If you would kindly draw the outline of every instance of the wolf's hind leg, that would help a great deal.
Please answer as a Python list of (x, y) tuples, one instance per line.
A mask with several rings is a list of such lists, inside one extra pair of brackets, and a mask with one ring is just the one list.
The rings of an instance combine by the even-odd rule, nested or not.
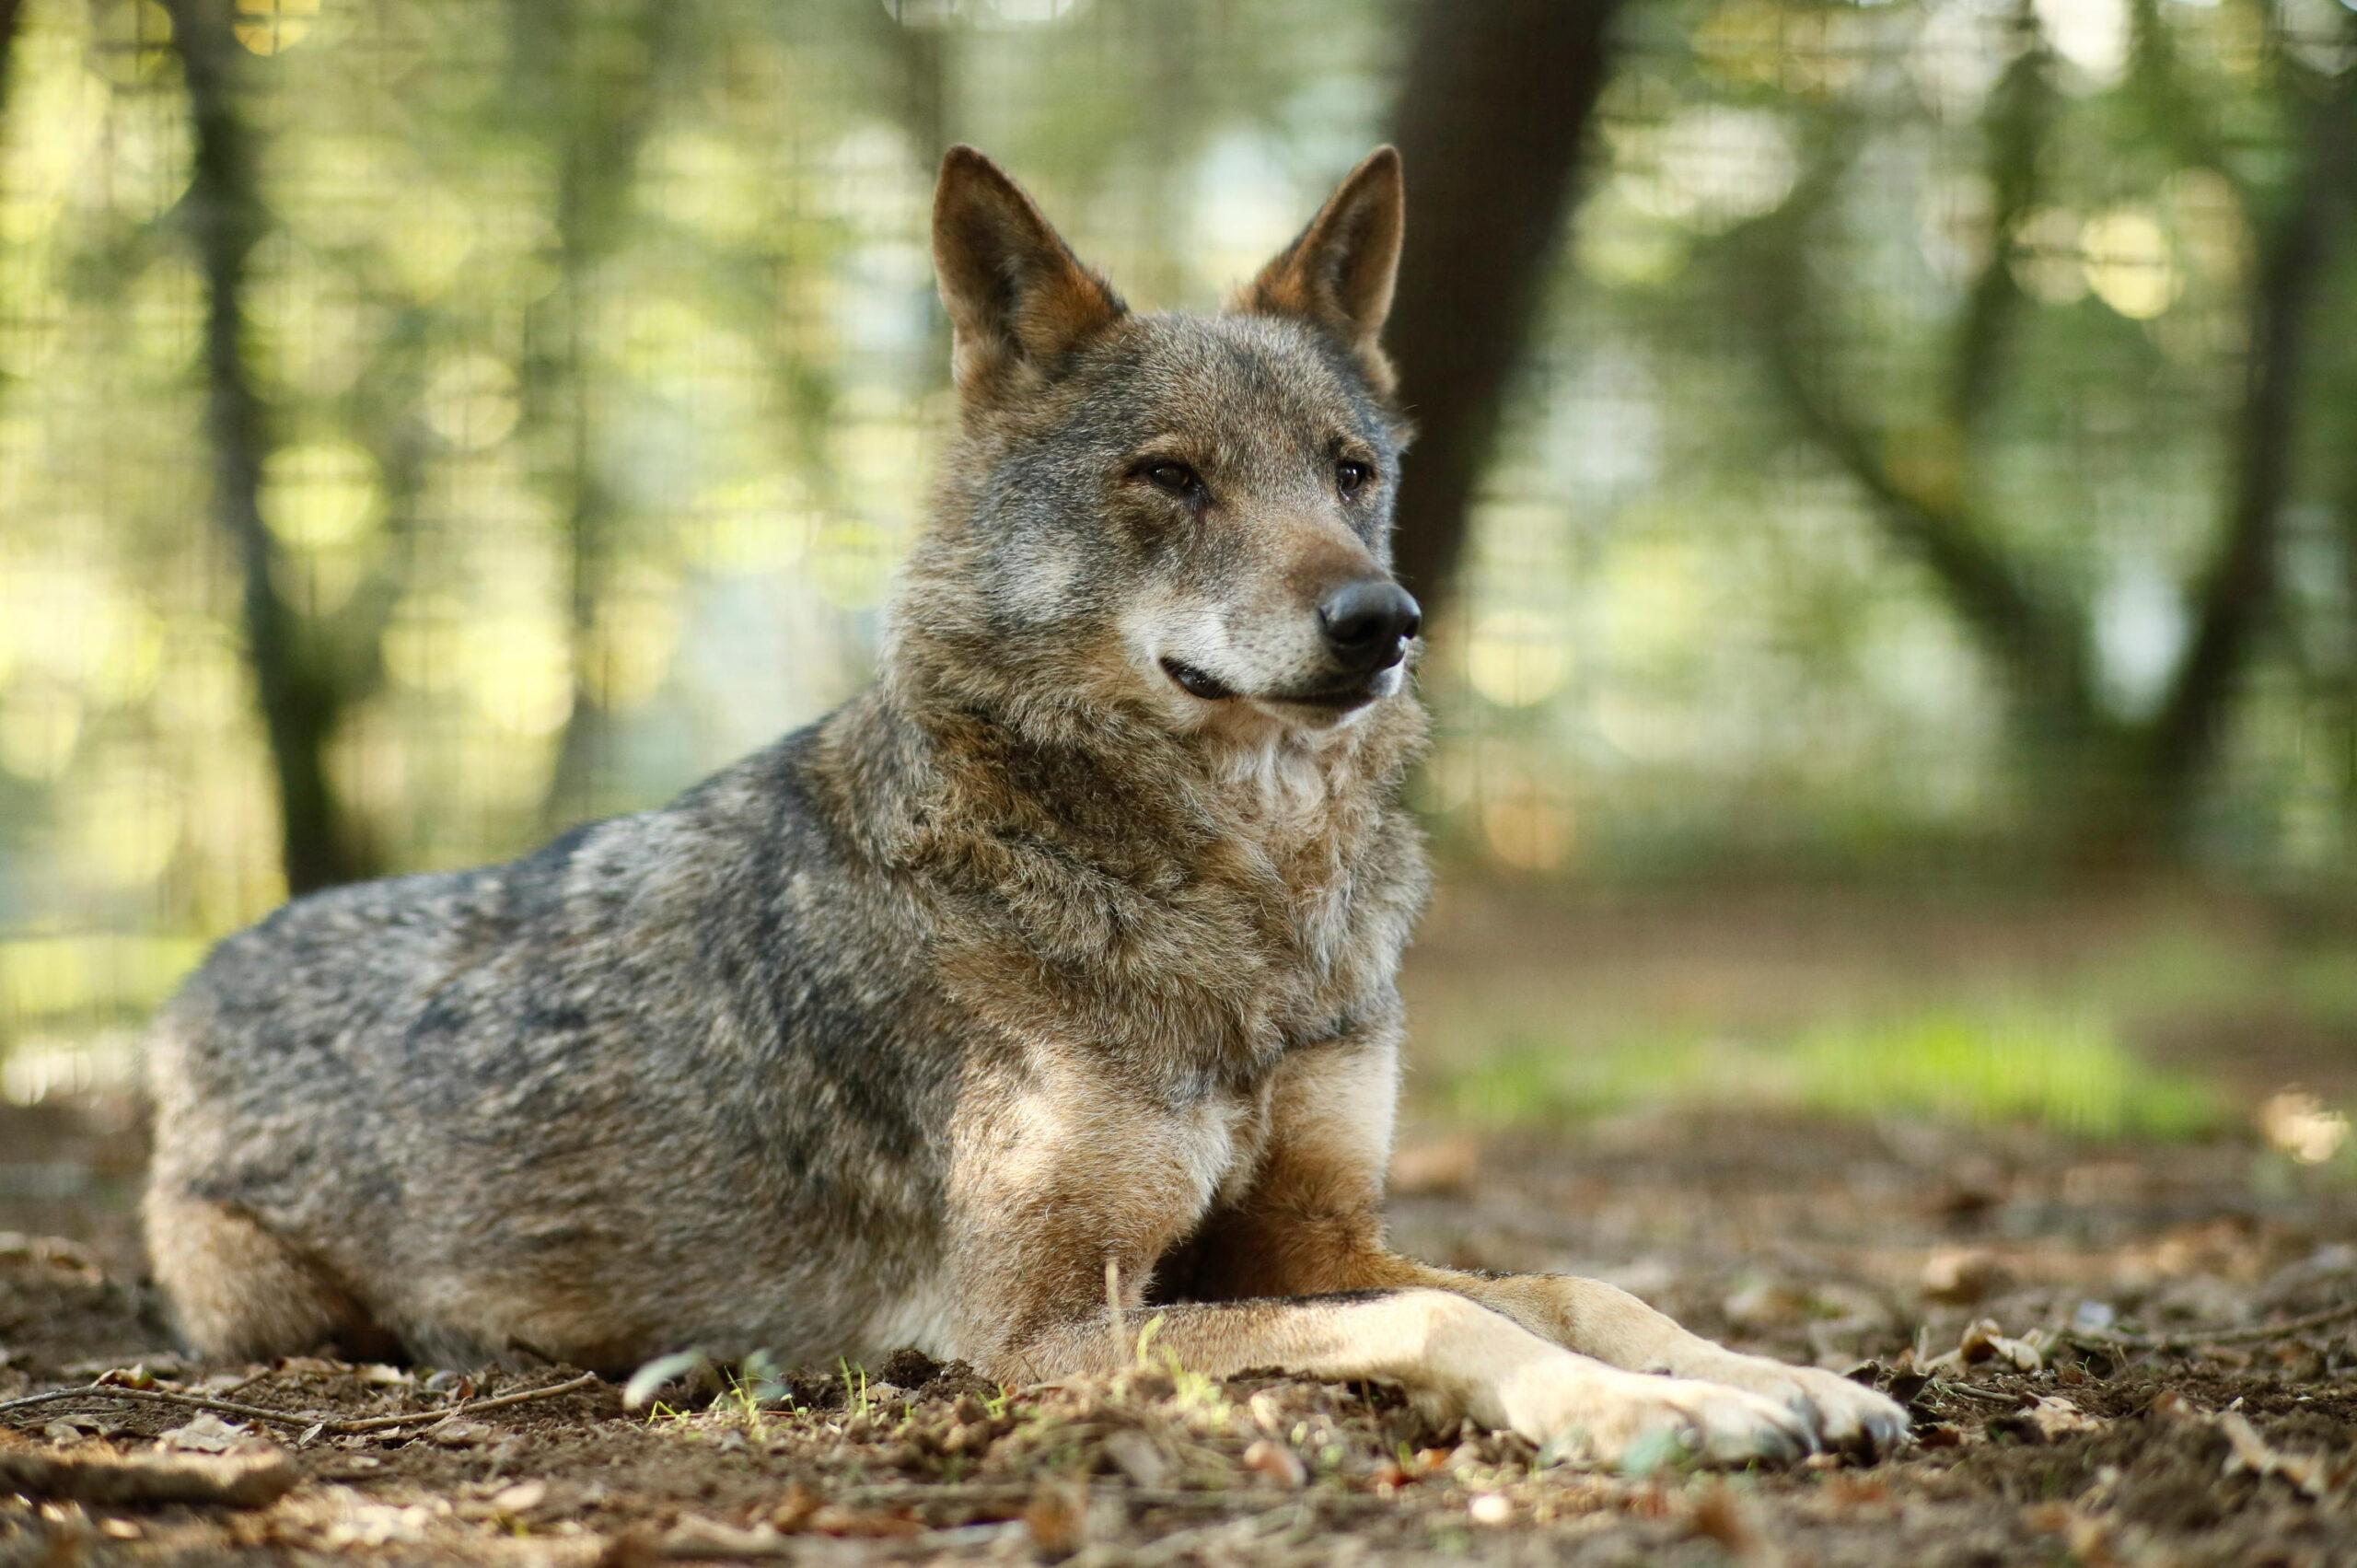
[(143, 1209), (148, 1246), (157, 1279), (170, 1302), (179, 1330), (191, 1347), (208, 1359), (253, 1359), (308, 1352), (327, 1343), (361, 1354), (387, 1354), (394, 1343), (343, 1289), (294, 1249), (246, 1216), (218, 1203), (157, 1188), (149, 1191)]

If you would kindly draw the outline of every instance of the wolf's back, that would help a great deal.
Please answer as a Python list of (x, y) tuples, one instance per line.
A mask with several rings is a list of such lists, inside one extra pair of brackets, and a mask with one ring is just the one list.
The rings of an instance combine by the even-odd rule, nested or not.
[[(218, 1256), (218, 1237), (174, 1237), (235, 1215), (296, 1256), (344, 1318), (364, 1318), (412, 1345), (497, 1354), (511, 1344), (621, 1362), (650, 1344), (738, 1340), (783, 1348), (795, 1324), (748, 1321), (747, 1252), (790, 1275), (821, 1269), (848, 1216), (882, 1228), (884, 1244), (929, 1222), (937, 1176), (923, 1130), (936, 1127), (954, 1065), (929, 1037), (911, 910), (851, 853), (813, 796), (815, 736), (806, 731), (730, 769), (663, 809), (583, 827), (524, 859), (479, 871), (393, 879), (312, 895), (224, 942), (156, 1024), (149, 1065), (158, 1120), (148, 1228), (159, 1276), (204, 1348), (257, 1350), (257, 1334), (230, 1324), (209, 1333), (204, 1301), (224, 1287), (176, 1280), (182, 1253)], [(818, 1316), (842, 1316), (836, 1283), (808, 1302)]]

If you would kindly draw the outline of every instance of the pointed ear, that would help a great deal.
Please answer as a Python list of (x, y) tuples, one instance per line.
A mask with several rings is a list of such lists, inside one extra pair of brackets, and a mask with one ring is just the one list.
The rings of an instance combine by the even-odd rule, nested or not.
[(1393, 146), (1376, 149), (1343, 180), (1302, 234), (1271, 261), (1238, 296), (1234, 307), (1243, 311), (1307, 318), (1333, 332), (1353, 348), (1379, 390), (1390, 391), (1394, 374), (1379, 345), (1379, 334), (1391, 304), (1403, 230), (1404, 194), (1400, 158)]
[(955, 380), (968, 405), (997, 402), (1062, 354), (1122, 316), (1126, 308), (1104, 279), (1080, 263), (1030, 199), (991, 160), (969, 145), (951, 146), (942, 164), (934, 203), (933, 244), (939, 291), (953, 330)]

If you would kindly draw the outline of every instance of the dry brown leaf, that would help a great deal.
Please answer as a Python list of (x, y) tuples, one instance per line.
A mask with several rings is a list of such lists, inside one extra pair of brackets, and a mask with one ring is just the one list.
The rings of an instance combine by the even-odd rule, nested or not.
[(490, 1499), (492, 1505), (501, 1514), (513, 1516), (525, 1514), (540, 1505), (547, 1497), (549, 1490), (545, 1482), (538, 1480), (527, 1480), (504, 1488)]
[(447, 1420), (431, 1427), (425, 1434), (430, 1441), (440, 1446), (458, 1448), (479, 1446), (489, 1439), (492, 1434), (491, 1428), (483, 1423), (454, 1420)]
[(159, 1442), (164, 1448), (178, 1452), (220, 1454), (227, 1452), (253, 1434), (248, 1427), (224, 1419), (212, 1411), (202, 1411), (183, 1425), (170, 1429), (161, 1434)]
[(2043, 1370), (2046, 1363), (2041, 1349), (2030, 1340), (2007, 1337), (1994, 1320), (1983, 1318), (1967, 1327), (1959, 1342), (1958, 1353), (1963, 1363), (1969, 1365), (1994, 1359), (2020, 1372), (2032, 1373)]
[(1306, 1482), (1306, 1469), (1292, 1448), (1261, 1437), (1247, 1446), (1241, 1461), (1246, 1469), (1265, 1477), (1288, 1489), (1299, 1488)]
[(1085, 1495), (1073, 1484), (1044, 1481), (1034, 1493), (1023, 1516), (1036, 1551), (1044, 1561), (1056, 1562), (1074, 1554), (1085, 1544), (1086, 1534)]
[(2247, 1469), (2259, 1476), (2279, 1475), (2312, 1499), (2323, 1497), (2328, 1482), (2325, 1462), (2319, 1455), (2288, 1453), (2271, 1446), (2240, 1411), (2229, 1409), (2215, 1416), (2216, 1425), (2226, 1437), (2232, 1449), (2224, 1468), (2226, 1475)]
[(1782, 1554), (1760, 1528), (1753, 1506), (1724, 1483), (1713, 1483), (1701, 1492), (1686, 1516), (1686, 1527), (1692, 1535), (1714, 1542), (1728, 1558), (1739, 1563), (1764, 1565), (1782, 1562)]
[(773, 1557), (780, 1554), (781, 1536), (767, 1525), (741, 1527), (691, 1515), (681, 1518), (662, 1537), (656, 1552), (660, 1558), (691, 1561)]
[(1982, 1300), (2007, 1283), (2010, 1273), (1992, 1253), (1981, 1249), (1944, 1249), (1933, 1252), (1926, 1262), (1922, 1278), (1924, 1294), (1933, 1300), (1955, 1305), (1968, 1305)]
[(2030, 1396), (2019, 1410), (1997, 1417), (1988, 1424), (1991, 1432), (2005, 1433), (2032, 1442), (2051, 1443), (2069, 1435), (2100, 1429), (2103, 1423), (2067, 1400), (2057, 1396)]
[(1723, 1310), (1731, 1321), (1747, 1328), (1768, 1329), (1790, 1326), (1806, 1321), (1811, 1314), (1811, 1301), (1805, 1294), (1784, 1284), (1770, 1282), (1754, 1282), (1731, 1294), (1723, 1304)]
[(781, 1533), (794, 1533), (807, 1528), (823, 1504), (823, 1500), (797, 1481), (790, 1484), (784, 1495), (769, 1514), (769, 1523)]
[(807, 1527), (811, 1532), (842, 1538), (877, 1539), (900, 1538), (922, 1533), (923, 1525), (906, 1511), (854, 1508), (847, 1505), (830, 1504), (820, 1506), (811, 1516)]

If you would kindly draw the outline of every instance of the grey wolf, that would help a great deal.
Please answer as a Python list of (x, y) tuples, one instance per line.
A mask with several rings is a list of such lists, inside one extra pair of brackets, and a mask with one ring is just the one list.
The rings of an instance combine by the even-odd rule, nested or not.
[(1732, 1353), (1600, 1283), (1546, 1275), (1486, 1277), (1422, 1265), (1386, 1246), (1381, 1207), (1404, 1032), (1394, 972), (1428, 886), (1419, 835), (1395, 797), (1424, 728), (1408, 683), (1420, 613), (1387, 569), (1406, 429), (1380, 341), (1404, 222), (1399, 160), (1381, 148), (1345, 180), (1308, 226), (1216, 315), (1135, 313), (994, 164), (960, 146), (941, 166), (933, 238), (962, 417), (932, 519), (900, 582), (877, 680), (863, 696), (653, 811), (582, 827), (508, 865), (358, 885), (302, 899), (222, 944), (153, 1027), (157, 1146), (144, 1216), (155, 1271), (187, 1339), (206, 1355), (253, 1357), (329, 1344), (451, 1365), (533, 1354), (615, 1370), (685, 1347), (815, 1362), (912, 1345), (1016, 1385), (1111, 1369), (1155, 1319), (1154, 1346), (1193, 1370), (1395, 1380), (1428, 1404), (1603, 1462), (1665, 1438), (1730, 1463), (1899, 1439), (1898, 1407), (1832, 1374)]

